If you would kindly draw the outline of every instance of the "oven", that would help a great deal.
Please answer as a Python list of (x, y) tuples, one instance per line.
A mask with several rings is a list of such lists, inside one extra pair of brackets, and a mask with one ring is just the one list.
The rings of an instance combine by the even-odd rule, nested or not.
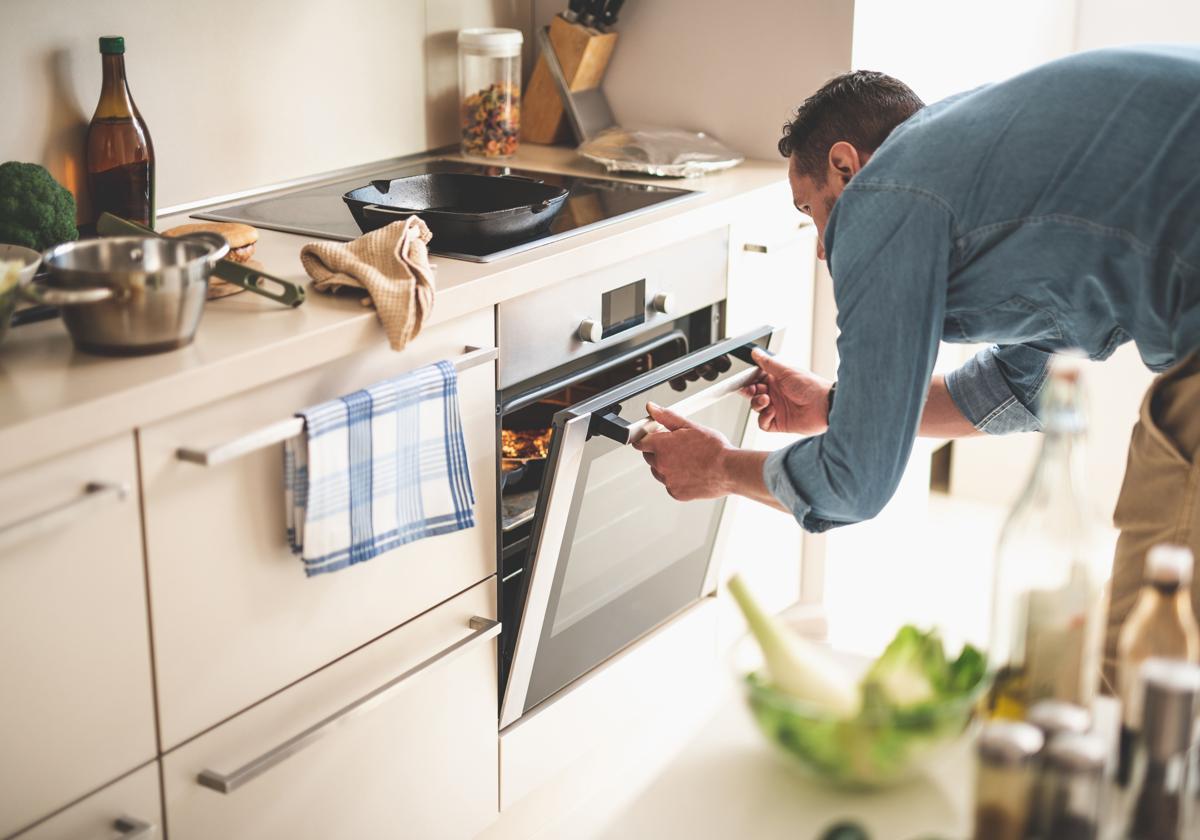
[(715, 588), (714, 551), (725, 505), (724, 499), (677, 502), (654, 479), (633, 443), (650, 429), (644, 406), (650, 400), (724, 433), (736, 445), (741, 445), (752, 421), (748, 402), (736, 392), (755, 376), (751, 348), (778, 349), (783, 332), (766, 326), (738, 337), (724, 336), (728, 233), (723, 229), (601, 271), (577, 277), (498, 307), (499, 385), (497, 408), (499, 447), (499, 555), (501, 727), (508, 726)]

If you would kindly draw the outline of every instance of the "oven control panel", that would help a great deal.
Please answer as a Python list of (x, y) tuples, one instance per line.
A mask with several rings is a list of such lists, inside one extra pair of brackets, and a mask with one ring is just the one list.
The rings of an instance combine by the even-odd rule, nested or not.
[(728, 228), (721, 228), (609, 267), (565, 280), (557, 284), (499, 304), (497, 341), (500, 349), (498, 387), (503, 389), (595, 351), (600, 347), (618, 343), (724, 299), (728, 258)]
[(601, 319), (587, 318), (579, 325), (578, 334), (580, 341), (590, 343), (597, 343), (604, 339), (646, 323), (645, 287), (647, 282), (642, 278), (633, 283), (604, 292), (601, 296)]

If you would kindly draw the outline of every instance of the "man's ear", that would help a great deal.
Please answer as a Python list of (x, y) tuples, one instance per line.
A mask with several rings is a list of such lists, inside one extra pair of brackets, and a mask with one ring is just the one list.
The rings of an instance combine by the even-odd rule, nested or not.
[(869, 155), (863, 155), (850, 143), (846, 141), (839, 141), (830, 148), (828, 158), (828, 174), (844, 185), (864, 166), (869, 158)]

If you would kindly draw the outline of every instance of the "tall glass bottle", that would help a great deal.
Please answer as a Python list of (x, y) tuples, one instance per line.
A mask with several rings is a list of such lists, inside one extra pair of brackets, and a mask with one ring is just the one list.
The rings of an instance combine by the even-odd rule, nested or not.
[(1190, 590), (1194, 561), (1191, 551), (1184, 546), (1164, 545), (1152, 546), (1145, 559), (1145, 584), (1132, 611), (1122, 626), (1118, 640), (1117, 678), (1122, 710), (1122, 723), (1117, 778), (1122, 785), (1128, 784), (1134, 744), (1141, 725), (1143, 688), (1140, 682), (1140, 670), (1143, 662), (1151, 658), (1166, 658), (1200, 664), (1200, 628), (1192, 609)]
[(92, 207), (96, 216), (105, 211), (153, 227), (155, 215), (155, 165), (153, 145), (147, 127), (132, 98), (126, 77), (124, 57), (125, 47), (123, 37), (107, 36), (99, 39), (103, 73), (101, 94), (87, 133), (86, 150), (86, 165)]
[(1064, 701), (1090, 709), (1099, 681), (1106, 599), (1105, 585), (1111, 565), (1111, 552), (1106, 552), (1086, 499), (1083, 475), (1083, 454), (1086, 425), (1080, 366), (1074, 359), (1056, 359), (1043, 392), (1041, 412), (1044, 429), (1042, 449), (1029, 480), (1001, 532), (994, 578), (990, 656), (996, 674), (987, 709), (993, 717), (1023, 719), (1033, 704), (1046, 698)]

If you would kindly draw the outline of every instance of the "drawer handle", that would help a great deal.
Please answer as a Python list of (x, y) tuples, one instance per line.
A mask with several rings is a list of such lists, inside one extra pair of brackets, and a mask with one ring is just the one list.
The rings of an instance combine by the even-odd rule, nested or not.
[[(298, 417), (293, 417), (259, 429), (233, 440), (208, 449), (181, 447), (175, 453), (179, 460), (204, 466), (216, 466), (299, 435), (303, 430), (303, 420)], [(494, 360), (499, 356), (497, 348), (482, 348), (468, 347), (465, 353), (452, 361), (458, 373)]]
[[(744, 252), (767, 254), (779, 249), (786, 247), (796, 241), (795, 236), (783, 236), (771, 242), (763, 243), (754, 243), (748, 242), (743, 245)], [(797, 229), (799, 231), (803, 230), (810, 226), (812, 223), (806, 220), (799, 223)]]
[(83, 493), (70, 500), (0, 528), (0, 550), (23, 541), (59, 530), (105, 502), (123, 500), (128, 492), (128, 486), (122, 483), (106, 482), (90, 482), (85, 485)]
[(321, 738), (338, 725), (370, 710), (386, 700), (411, 679), (434, 667), (454, 659), (476, 643), (493, 638), (501, 632), (500, 621), (474, 616), (467, 623), (474, 632), (313, 725), (305, 730), (228, 774), (206, 769), (199, 773), (197, 780), (200, 785), (222, 793), (230, 793)]
[(116, 818), (112, 826), (119, 831), (122, 840), (147, 840), (152, 837), (156, 829), (154, 824), (126, 816)]

